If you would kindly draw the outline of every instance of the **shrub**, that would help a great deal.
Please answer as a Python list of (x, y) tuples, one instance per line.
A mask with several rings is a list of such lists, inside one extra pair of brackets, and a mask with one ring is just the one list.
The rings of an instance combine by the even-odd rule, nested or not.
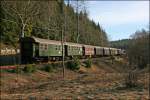
[(79, 59), (75, 58), (73, 58), (73, 61), (68, 61), (67, 64), (67, 68), (71, 69), (72, 70), (78, 70), (80, 67), (80, 63)]
[(28, 73), (31, 73), (36, 71), (36, 66), (34, 65), (29, 64), (28, 66), (27, 64), (25, 68), (24, 66), (24, 71)]
[(51, 67), (52, 65), (53, 69), (57, 69), (57, 68), (62, 66), (62, 63), (51, 63)]
[(52, 65), (46, 65), (45, 67), (44, 65), (44, 70), (47, 72), (52, 72), (53, 70), (53, 69)]
[(33, 65), (32, 66), (32, 72), (36, 72), (37, 70), (37, 66)]
[(92, 62), (90, 58), (86, 61), (85, 62), (85, 66), (86, 68), (90, 68), (92, 66)]

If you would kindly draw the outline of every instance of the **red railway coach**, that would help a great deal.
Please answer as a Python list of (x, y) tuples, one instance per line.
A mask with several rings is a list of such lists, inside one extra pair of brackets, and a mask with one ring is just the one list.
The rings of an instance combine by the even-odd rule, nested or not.
[(83, 55), (86, 56), (90, 56), (90, 57), (95, 55), (94, 48), (94, 46), (88, 45), (83, 45)]

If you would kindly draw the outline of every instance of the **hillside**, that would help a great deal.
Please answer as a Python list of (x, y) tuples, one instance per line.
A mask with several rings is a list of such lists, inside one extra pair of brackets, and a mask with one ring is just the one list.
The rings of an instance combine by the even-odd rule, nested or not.
[(66, 5), (63, 0), (54, 0), (52, 1), (1, 1), (0, 5), (0, 10), (1, 10), (0, 14), (1, 24), (0, 22), (1, 28), (1, 43), (3, 43), (3, 45), (9, 45), (13, 47), (18, 47), (18, 43), (19, 37), (24, 36), (34, 36), (47, 39), (56, 40), (61, 40), (62, 34), (63, 31), (64, 37), (64, 41), (87, 44), (96, 45), (106, 46), (108, 44), (107, 35), (103, 28), (98, 24), (88, 18), (88, 14), (86, 10), (87, 9), (81, 10), (80, 9), (79, 13), (76, 13), (74, 9), (71, 5)]
[[(113, 65), (112, 65), (110, 59), (109, 61), (109, 58), (101, 59), (100, 59), (93, 61), (93, 64), (91, 68), (86, 68), (83, 66), (80, 67), (79, 71), (73, 71), (66, 69), (65, 81), (64, 79), (63, 81), (62, 74), (62, 70), (59, 66), (50, 73), (39, 70), (33, 73), (19, 73), (19, 74), (7, 72), (3, 72), (1, 75), (1, 100), (13, 98), (16, 99), (22, 98), (23, 99), (38, 99), (43, 100), (47, 98), (52, 99), (130, 99), (134, 100), (141, 99), (143, 100), (148, 99), (148, 71), (144, 70), (143, 71), (139, 71), (138, 74), (136, 84), (140, 84), (136, 87), (130, 88), (125, 87), (126, 78), (126, 74), (125, 71), (127, 71), (126, 61), (121, 58), (115, 61)], [(131, 79), (136, 81), (136, 78)]]
[(110, 42), (110, 46), (116, 48), (120, 48), (128, 50), (126, 49), (128, 49), (130, 44), (132, 40), (130, 39), (121, 39), (123, 40), (112, 41)]

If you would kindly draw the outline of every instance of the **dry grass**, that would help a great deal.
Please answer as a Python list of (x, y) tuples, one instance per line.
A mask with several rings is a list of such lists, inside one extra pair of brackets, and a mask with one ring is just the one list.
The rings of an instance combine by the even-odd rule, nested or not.
[[(119, 69), (120, 64), (114, 63), (114, 65), (110, 67), (110, 63), (99, 60), (98, 62), (93, 64), (91, 68), (86, 68), (82, 66), (80, 67), (79, 71), (75, 71), (67, 70), (66, 68), (66, 72), (65, 81), (63, 80), (62, 75), (62, 70), (61, 68), (54, 72), (50, 73), (42, 71), (39, 70), (34, 73), (27, 74), (23, 73), (18, 75), (14, 73), (5, 73), (1, 74), (1, 99), (8, 99), (12, 100), (12, 98), (14, 99), (18, 99), (20, 98), (25, 100), (29, 99), (33, 99), (35, 98), (39, 100), (43, 100), (47, 98), (52, 99), (83, 99), (114, 99), (126, 99), (131, 99), (131, 100), (135, 99), (144, 100), (148, 99), (148, 78), (148, 73), (144, 74), (140, 74), (140, 75), (137, 80), (139, 84), (143, 84), (143, 86), (139, 88), (124, 88), (124, 74), (126, 73), (121, 73), (121, 69)], [(114, 69), (115, 65), (117, 68), (117, 70)]]

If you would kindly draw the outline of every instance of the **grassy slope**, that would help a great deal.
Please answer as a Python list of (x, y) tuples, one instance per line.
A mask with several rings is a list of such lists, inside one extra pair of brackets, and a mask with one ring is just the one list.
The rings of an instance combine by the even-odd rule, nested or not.
[(79, 71), (71, 71), (66, 69), (66, 74), (65, 81), (63, 81), (62, 74), (62, 69), (58, 68), (53, 71), (53, 72), (49, 73), (42, 71), (38, 70), (38, 71), (34, 73), (28, 74), (23, 73), (18, 75), (14, 73), (5, 73), (1, 74), (1, 87), (2, 91), (1, 96), (3, 99), (6, 98), (10, 99), (11, 98), (19, 98), (21, 97), (25, 99), (32, 97), (43, 99), (47, 97), (50, 98), (54, 98), (58, 99), (67, 98), (89, 99), (111, 99), (109, 98), (116, 99), (140, 99), (140, 98), (144, 99), (148, 98), (148, 94), (147, 87), (148, 81), (146, 81), (148, 73), (146, 74), (142, 74), (143, 76), (138, 81), (145, 85), (142, 89), (140, 88), (129, 90), (131, 89), (116, 89), (121, 86), (122, 86), (124, 81), (124, 76), (120, 73), (123, 73), (125, 68), (123, 67), (126, 67), (121, 65), (124, 64), (124, 61), (117, 61), (112, 65), (108, 57), (105, 59), (101, 59), (97, 61), (94, 61), (94, 65), (90, 68), (86, 68), (82, 65)]

